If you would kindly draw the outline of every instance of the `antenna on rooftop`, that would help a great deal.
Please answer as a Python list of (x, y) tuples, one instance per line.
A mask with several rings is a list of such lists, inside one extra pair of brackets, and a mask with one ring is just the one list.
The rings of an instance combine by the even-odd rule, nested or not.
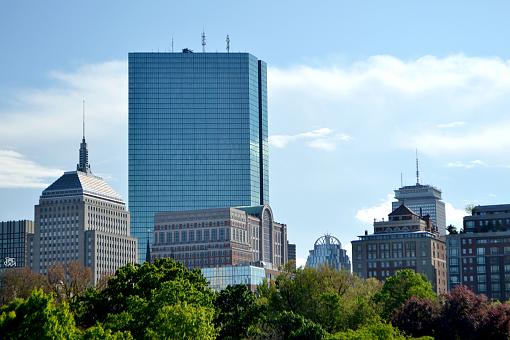
[(405, 186), (403, 184), (403, 174), (401, 171), (400, 177), (401, 183), (401, 187)]
[(416, 149), (416, 180), (417, 180), (416, 184), (418, 185), (420, 184), (419, 177), (419, 164), (418, 153), (418, 149)]
[(172, 35), (171, 46), (171, 51), (173, 54), (174, 50), (174, 39)]
[(227, 33), (226, 40), (226, 49), (227, 53), (229, 53), (230, 47), (230, 39), (228, 34)]
[(82, 131), (83, 139), (85, 139), (85, 99), (83, 99), (82, 104), (82, 120), (83, 118), (82, 127)]
[(205, 52), (206, 40), (206, 36), (203, 28), (202, 37), (201, 35), (202, 39), (202, 52)]

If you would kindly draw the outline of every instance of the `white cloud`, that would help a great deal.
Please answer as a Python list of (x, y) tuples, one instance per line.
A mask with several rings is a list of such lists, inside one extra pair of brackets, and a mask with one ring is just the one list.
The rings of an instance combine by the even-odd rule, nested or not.
[(451, 203), (447, 202), (445, 202), (446, 223), (448, 225), (452, 224), (457, 227), (457, 231), (461, 229), (463, 225), (463, 217), (467, 215), (467, 214), (464, 209), (458, 209), (454, 207)]
[[(127, 63), (123, 61), (112, 61), (97, 64), (85, 65), (74, 71), (67, 72), (55, 71), (50, 73), (50, 78), (54, 81), (51, 87), (44, 89), (27, 89), (18, 91), (11, 107), (4, 107), (0, 113), (0, 143), (5, 145), (14, 141), (18, 145), (29, 140), (30, 144), (35, 144), (39, 141), (65, 141), (74, 136), (81, 136), (82, 100), (86, 98), (86, 117), (88, 129), (86, 135), (105, 136), (110, 136), (120, 130), (124, 136), (127, 125)], [(26, 136), (31, 136), (28, 140)]]
[(369, 224), (373, 223), (374, 219), (380, 220), (383, 218), (387, 218), (388, 214), (392, 212), (392, 203), (394, 200), (393, 195), (389, 193), (386, 198), (381, 200), (381, 202), (371, 207), (363, 208), (358, 210), (356, 214), (356, 218), (361, 222)]
[[(278, 117), (272, 116), (272, 121), (281, 120), (280, 125), (290, 122), (301, 122), (306, 125), (326, 125), (333, 129), (347, 131), (356, 136), (357, 142), (388, 150), (398, 148), (413, 149), (417, 147), (431, 157), (438, 157), (464, 154), (479, 158), (488, 153), (491, 158), (510, 158), (501, 152), (510, 148), (510, 121), (508, 117), (510, 102), (510, 61), (498, 58), (472, 57), (461, 55), (453, 55), (442, 58), (431, 56), (426, 56), (416, 59), (405, 60), (385, 55), (380, 55), (346, 65), (331, 64), (320, 67), (301, 65), (288, 68), (270, 68), (268, 78), (271, 109), (279, 113)], [(316, 142), (326, 150), (332, 146), (328, 143)], [(477, 122), (472, 125), (465, 122)]]
[(0, 150), (0, 188), (43, 188), (48, 185), (48, 181), (53, 180), (62, 174), (63, 170), (45, 167), (25, 158), (25, 156), (17, 152), (10, 150)]
[(447, 164), (447, 167), (457, 168), (461, 168), (470, 169), (474, 167), (479, 166), (486, 167), (487, 165), (484, 161), (480, 160), (472, 160), (474, 161), (464, 162), (460, 161), (450, 162)]
[(296, 260), (296, 268), (302, 267), (304, 268), (306, 264), (306, 258), (301, 258), (297, 257)]
[(329, 151), (335, 150), (338, 142), (348, 142), (352, 140), (352, 137), (346, 134), (340, 133), (334, 133), (333, 129), (325, 128), (320, 128), (312, 131), (291, 135), (273, 135), (269, 137), (269, 145), (279, 148), (285, 148), (289, 143), (304, 140), (309, 147)]
[(462, 126), (466, 124), (466, 122), (462, 121), (454, 121), (454, 122), (438, 124), (437, 127), (442, 129), (449, 128), (453, 128)]

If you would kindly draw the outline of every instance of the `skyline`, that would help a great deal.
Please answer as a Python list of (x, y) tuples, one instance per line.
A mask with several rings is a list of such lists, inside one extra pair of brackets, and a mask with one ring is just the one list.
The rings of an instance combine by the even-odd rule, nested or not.
[[(224, 38), (229, 33), (232, 51), (248, 51), (268, 63), (268, 112), (269, 116), (271, 205), (277, 217), (289, 227), (289, 241), (297, 244), (298, 258), (305, 259), (313, 245), (311, 241), (328, 231), (345, 245), (371, 227), (371, 219), (385, 217), (390, 211), (389, 197), (400, 185), (400, 172), (404, 173), (406, 185), (414, 181), (414, 148), (419, 148), (422, 183), (439, 187), (447, 204), (447, 223), (459, 224), (465, 205), (508, 203), (508, 197), (501, 183), (509, 172), (510, 159), (504, 152), (510, 141), (505, 132), (510, 123), (505, 116), (508, 104), (510, 65), (504, 43), (510, 29), (504, 23), (505, 4), (488, 8), (455, 2), (442, 6), (437, 2), (429, 6), (377, 6), (364, 3), (347, 6), (328, 4), (332, 8), (276, 5), (268, 3), (252, 11), (268, 17), (255, 35), (242, 24), (248, 8), (238, 3), (215, 7), (209, 4), (166, 6), (161, 3), (148, 4), (138, 21), (134, 20), (137, 7), (130, 3), (114, 21), (116, 5), (104, 4), (102, 13), (94, 13), (94, 6), (44, 5), (33, 2), (30, 10), (21, 5), (5, 4), (0, 19), (1, 42), (10, 47), (0, 58), (1, 87), (0, 109), (0, 220), (33, 219), (33, 209), (43, 187), (75, 166), (81, 128), (81, 99), (87, 100), (87, 138), (92, 168), (127, 199), (127, 52), (167, 50), (173, 35), (176, 50), (187, 47), (200, 52), (200, 35), (204, 26), (209, 50), (224, 49)], [(282, 27), (277, 18), (291, 18), (288, 27)], [(166, 11), (174, 13), (170, 21), (161, 20)], [(434, 14), (435, 26), (428, 21)], [(218, 16), (212, 19), (211, 7)], [(459, 18), (453, 25), (452, 14)], [(97, 20), (91, 26), (87, 18)], [(309, 23), (301, 26), (300, 18)]]

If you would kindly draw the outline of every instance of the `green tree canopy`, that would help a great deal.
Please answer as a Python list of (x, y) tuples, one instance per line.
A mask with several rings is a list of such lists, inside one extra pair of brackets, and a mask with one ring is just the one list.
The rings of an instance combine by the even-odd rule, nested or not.
[(382, 315), (385, 319), (389, 319), (391, 317), (395, 310), (402, 306), (410, 297), (414, 296), (427, 299), (435, 299), (436, 295), (431, 284), (423, 274), (417, 273), (410, 269), (398, 270), (395, 275), (387, 278), (384, 283), (381, 291), (374, 295), (374, 300), (382, 306)]

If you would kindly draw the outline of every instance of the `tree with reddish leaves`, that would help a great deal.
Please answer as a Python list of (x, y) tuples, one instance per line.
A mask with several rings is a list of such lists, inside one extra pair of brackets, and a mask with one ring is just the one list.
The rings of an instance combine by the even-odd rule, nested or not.
[(480, 330), (480, 337), (484, 339), (498, 340), (499, 339), (510, 339), (510, 304), (506, 303), (495, 303), (490, 305), (487, 311), (485, 321), (483, 325)]
[(487, 314), (490, 307), (485, 296), (473, 293), (470, 289), (463, 285), (459, 285), (452, 290), (445, 298), (440, 320), (439, 325), (439, 331), (436, 335), (438, 339), (481, 339), (480, 334), (484, 327), (487, 320)]
[(414, 296), (409, 299), (399, 308), (395, 312), (392, 317), (391, 322), (393, 325), (406, 333), (415, 337), (430, 336), (435, 337), (437, 332), (437, 326), (441, 313), (441, 306), (436, 299), (419, 298), (419, 297)]

